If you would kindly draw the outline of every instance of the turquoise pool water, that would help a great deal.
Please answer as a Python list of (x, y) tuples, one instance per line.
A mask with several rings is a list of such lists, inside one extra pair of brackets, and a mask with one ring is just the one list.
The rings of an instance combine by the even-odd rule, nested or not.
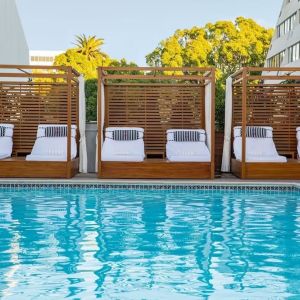
[(300, 299), (300, 193), (286, 192), (171, 191), (77, 190), (72, 191), (50, 190), (33, 191), (20, 189), (14, 191), (0, 190), (0, 299), (7, 299), (128, 299), (132, 300), (151, 299), (158, 300), (171, 299)]

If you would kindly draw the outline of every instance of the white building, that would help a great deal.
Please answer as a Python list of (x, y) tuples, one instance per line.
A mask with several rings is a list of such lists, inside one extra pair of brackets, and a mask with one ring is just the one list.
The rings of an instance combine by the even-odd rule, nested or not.
[(266, 65), (268, 67), (278, 67), (282, 66), (289, 67), (300, 67), (300, 0), (284, 0), (279, 17), (277, 24), (276, 29), (267, 58)]
[(56, 56), (61, 54), (64, 52), (62, 51), (44, 51), (30, 50), (30, 55), (29, 53), (30, 59), (30, 65), (35, 65), (52, 66), (54, 62)]
[(28, 65), (29, 61), (29, 51), (27, 43), (22, 25), (18, 12), (15, 0), (0, 0), (0, 64), (11, 64)]

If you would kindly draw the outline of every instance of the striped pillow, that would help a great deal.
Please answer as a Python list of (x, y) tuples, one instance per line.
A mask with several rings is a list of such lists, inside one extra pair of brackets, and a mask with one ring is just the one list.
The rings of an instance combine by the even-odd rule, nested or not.
[(67, 126), (48, 126), (50, 127), (45, 127), (45, 137), (67, 137)]
[[(263, 127), (255, 126), (247, 126), (246, 129), (246, 137), (253, 138), (267, 138), (267, 129)], [(241, 130), (241, 137), (242, 135), (242, 128)]]
[(173, 137), (175, 142), (200, 142), (201, 140), (201, 133), (198, 131), (174, 131), (173, 133)]
[(0, 126), (0, 137), (4, 137), (6, 132), (6, 127), (4, 126)]
[(129, 141), (138, 140), (139, 138), (139, 132), (136, 130), (127, 129), (123, 129), (121, 130), (113, 130), (112, 133), (112, 139), (118, 141)]

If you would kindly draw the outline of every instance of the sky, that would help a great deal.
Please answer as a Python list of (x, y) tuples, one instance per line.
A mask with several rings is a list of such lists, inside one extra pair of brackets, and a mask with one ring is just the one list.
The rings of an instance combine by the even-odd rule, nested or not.
[(102, 50), (112, 57), (119, 59), (123, 57), (142, 66), (146, 65), (145, 56), (154, 50), (160, 41), (173, 34), (177, 29), (190, 28), (194, 26), (203, 26), (207, 23), (222, 20), (233, 20), (239, 16), (253, 18), (261, 25), (271, 27), (275, 26), (283, 0), (105, 0), (16, 0), (30, 50), (65, 50), (73, 46), (75, 35), (83, 34), (96, 36), (105, 40)]

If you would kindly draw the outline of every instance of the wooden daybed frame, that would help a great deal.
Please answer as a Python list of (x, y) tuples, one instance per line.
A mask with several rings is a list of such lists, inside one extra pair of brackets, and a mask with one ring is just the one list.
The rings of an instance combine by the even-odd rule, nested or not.
[[(128, 67), (119, 68), (103, 67), (98, 69), (98, 140), (98, 178), (131, 179), (214, 179), (215, 168), (214, 163), (215, 141), (215, 68), (166, 68), (138, 67), (134, 68)], [(211, 162), (170, 162), (165, 159), (166, 130), (172, 128), (205, 128), (205, 87), (210, 88), (211, 98), (211, 119), (210, 123), (211, 131), (210, 142)], [(110, 162), (101, 160), (102, 144), (105, 128), (111, 126), (120, 126), (143, 127), (145, 131), (144, 137), (146, 158), (143, 162)]]
[[(80, 74), (70, 67), (35, 66), (13, 65), (0, 65), (0, 123), (7, 123), (14, 124), (13, 147), (13, 153), (11, 158), (0, 160), (0, 178), (70, 178), (78, 173), (79, 163), (79, 158), (71, 159), (71, 124), (79, 125), (79, 118), (78, 114), (79, 108), (79, 85), (78, 78)], [(26, 161), (25, 156), (30, 154), (36, 138), (37, 129), (39, 124), (67, 124), (68, 128), (67, 145), (67, 161), (53, 162), (47, 161)], [(77, 133), (77, 147), (78, 145), (79, 137)]]
[[(300, 68), (256, 68), (252, 67), (241, 69), (232, 76), (233, 82), (232, 90), (233, 92), (233, 116), (232, 129), (236, 126), (242, 126), (242, 161), (237, 160), (232, 156), (231, 166), (233, 174), (242, 179), (300, 179), (300, 162), (297, 158), (297, 150), (296, 129), (300, 124)], [(273, 138), (277, 149), (280, 155), (288, 156), (288, 163), (246, 162), (246, 127), (251, 125), (262, 126), (269, 126), (273, 127)]]

